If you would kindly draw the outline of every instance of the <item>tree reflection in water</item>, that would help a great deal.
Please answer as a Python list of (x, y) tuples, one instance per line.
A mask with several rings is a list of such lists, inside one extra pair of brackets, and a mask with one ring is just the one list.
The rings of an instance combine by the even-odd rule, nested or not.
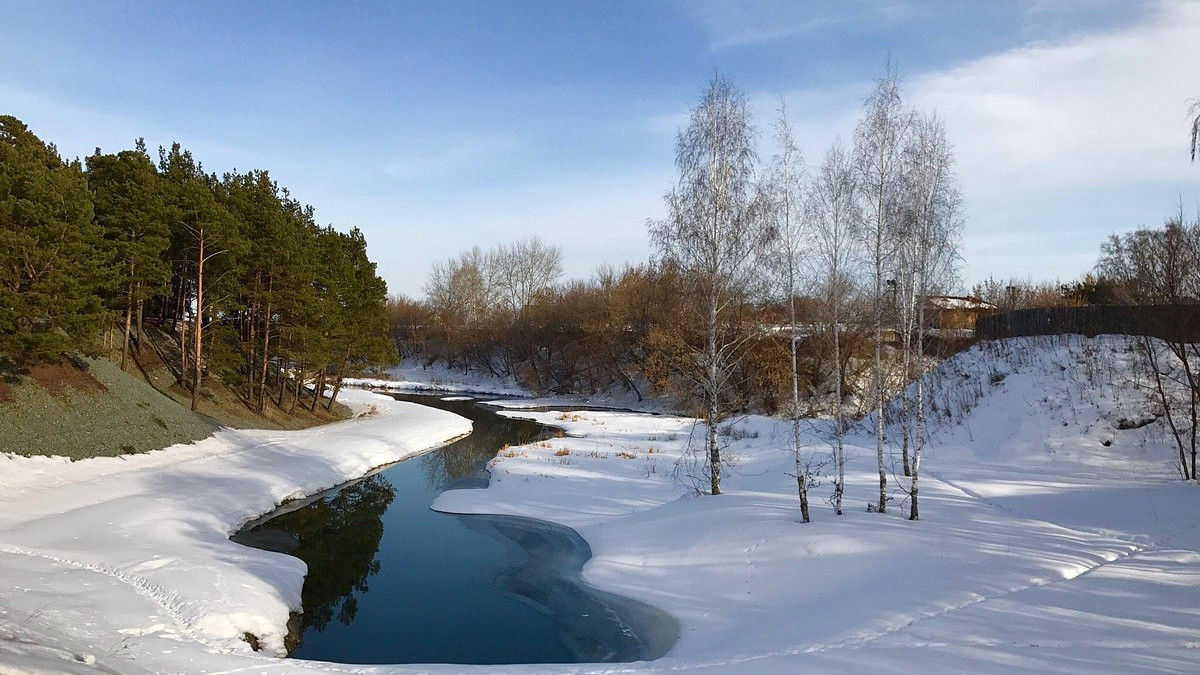
[(558, 663), (656, 658), (667, 650), (678, 634), (673, 619), (639, 603), (591, 590), (579, 581), (579, 568), (589, 555), (586, 543), (568, 530), (535, 521), (474, 516), (453, 516), (432, 511), (428, 506), (443, 490), (486, 486), (488, 477), (482, 466), (507, 446), (538, 441), (554, 432), (532, 422), (505, 418), (471, 401), (451, 401), (395, 395), (454, 412), (473, 420), (471, 435), (341, 489), (309, 505), (274, 516), (262, 525), (234, 536), (238, 542), (296, 555), (309, 566), (303, 592), (303, 614), (294, 616), (289, 649), (294, 658), (351, 663)]
[[(474, 426), (470, 435), (424, 455), (419, 459), (429, 488), (438, 492), (445, 489), (487, 487), (488, 476), (479, 470), (503, 448), (509, 445), (521, 445), (549, 437), (549, 430), (528, 420), (506, 418), (478, 406), (475, 401), (440, 401), (438, 406), (470, 419)], [(408, 400), (402, 395), (393, 394), (398, 400)]]
[(381, 562), (376, 558), (384, 530), (382, 516), (395, 496), (395, 488), (382, 474), (376, 474), (345, 487), (308, 506), (273, 518), (249, 533), (250, 537), (275, 543), (272, 548), (291, 554), (305, 561), (309, 569), (302, 592), (302, 630), (312, 627), (321, 632), (335, 616), (340, 623), (348, 625), (354, 620), (358, 606), (356, 595), (368, 592), (368, 578), (380, 572)]

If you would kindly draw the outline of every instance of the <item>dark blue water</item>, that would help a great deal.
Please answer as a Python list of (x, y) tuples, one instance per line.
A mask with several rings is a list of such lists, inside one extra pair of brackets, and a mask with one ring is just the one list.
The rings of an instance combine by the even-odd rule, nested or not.
[(291, 657), (348, 663), (451, 663), (480, 664), (627, 661), (657, 658), (672, 645), (679, 629), (671, 617), (642, 603), (591, 589), (578, 578), (579, 569), (591, 554), (586, 543), (571, 530), (540, 521), (508, 517), (447, 515), (428, 508), (440, 491), (485, 486), (487, 478), (481, 467), (504, 446), (530, 442), (548, 434), (548, 430), (531, 422), (503, 418), (471, 402), (443, 402), (432, 396), (396, 396), (447, 409), (473, 419), (473, 433), (464, 439), (341, 488), (301, 508), (277, 515), (234, 536), (239, 542), (294, 554), (309, 565)]

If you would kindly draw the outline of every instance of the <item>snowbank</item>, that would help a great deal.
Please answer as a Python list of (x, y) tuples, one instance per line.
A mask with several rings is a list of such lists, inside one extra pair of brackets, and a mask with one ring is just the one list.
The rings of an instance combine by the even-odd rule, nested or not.
[(503, 379), (474, 372), (464, 373), (440, 363), (425, 367), (409, 359), (400, 365), (388, 370), (386, 379), (368, 378), (343, 378), (344, 386), (374, 388), (398, 391), (421, 392), (455, 392), (501, 396), (525, 396), (528, 392), (512, 379)]
[[(142, 660), (148, 646), (191, 644), (206, 651), (249, 652), (245, 634), (254, 635), (266, 652), (281, 654), (289, 611), (299, 608), (305, 565), (296, 558), (236, 545), (227, 538), (245, 522), (283, 503), (358, 477), (379, 466), (416, 454), (469, 432), (471, 423), (459, 416), (365, 392), (346, 392), (344, 400), (359, 411), (357, 419), (299, 432), (224, 430), (201, 442), (142, 455), (71, 462), (56, 458), (0, 457), (0, 570), (8, 588), (0, 598), (0, 630), (21, 636), (23, 629), (42, 625), (47, 633), (63, 632), (56, 644), (81, 662)], [(10, 643), (0, 641), (0, 664), (4, 664)], [(124, 664), (113, 667), (122, 673), (132, 670)]]
[[(299, 586), (299, 564), (282, 556), (235, 547), (222, 538), (241, 520), (279, 500), (360, 472), (394, 449), (392, 414), (304, 434), (226, 432), (209, 442), (140, 460), (69, 464), (24, 460), (4, 468), (0, 545), (0, 662), (11, 669), (58, 664), (64, 671), (95, 672), (88, 660), (120, 672), (352, 672), (356, 673), (869, 672), (1193, 672), (1200, 651), (1200, 527), (1195, 518), (1197, 486), (1179, 481), (1158, 424), (1122, 431), (1119, 419), (1143, 413), (1121, 340), (1026, 339), (977, 348), (942, 365), (931, 384), (931, 408), (939, 422), (926, 457), (921, 522), (906, 521), (902, 492), (887, 515), (865, 512), (876, 492), (873, 440), (852, 438), (846, 515), (837, 518), (815, 493), (814, 523), (799, 524), (786, 426), (761, 416), (741, 419), (723, 436), (736, 460), (720, 497), (694, 496), (690, 455), (701, 440), (692, 420), (609, 411), (509, 413), (563, 427), (567, 436), (505, 451), (492, 462), (488, 489), (445, 492), (434, 505), (441, 511), (527, 515), (569, 525), (587, 540), (595, 555), (583, 571), (589, 583), (664, 608), (679, 620), (682, 634), (675, 648), (658, 661), (616, 666), (354, 666), (285, 661), (250, 653), (236, 633), (258, 630), (273, 649)], [(427, 436), (413, 450), (459, 432), (456, 421), (398, 406)], [(818, 424), (810, 429), (813, 454), (826, 452)]]
[[(555, 520), (575, 528), (594, 549), (584, 577), (600, 587), (638, 598), (674, 614), (685, 628), (677, 648), (647, 669), (657, 671), (782, 672), (947, 671), (1189, 672), (1194, 668), (1200, 623), (1200, 532), (1193, 517), (1198, 487), (1178, 481), (1169, 449), (1155, 426), (1120, 431), (1120, 419), (1144, 415), (1145, 400), (1131, 393), (1130, 357), (1120, 339), (1040, 339), (985, 345), (949, 361), (932, 378), (930, 405), (938, 427), (926, 458), (922, 521), (909, 522), (901, 491), (888, 515), (865, 512), (877, 491), (872, 437), (852, 438), (846, 515), (837, 518), (824, 503), (814, 510), (815, 523), (800, 525), (786, 426), (761, 416), (740, 420), (726, 439), (737, 466), (721, 497), (693, 496), (688, 488), (687, 449), (701, 446), (699, 431), (687, 420), (606, 412), (513, 412), (564, 428), (566, 437), (511, 451), (492, 461), (492, 483), (486, 491), (444, 493), (434, 508), (455, 512), (500, 512)], [(812, 453), (826, 453), (814, 424)]]

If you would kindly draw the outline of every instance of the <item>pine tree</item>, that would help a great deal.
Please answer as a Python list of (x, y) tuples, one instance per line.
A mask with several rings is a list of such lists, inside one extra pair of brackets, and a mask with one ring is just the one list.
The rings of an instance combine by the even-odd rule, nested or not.
[(79, 162), (63, 163), (54, 146), (45, 144), (14, 116), (0, 116), (0, 351), (14, 359), (36, 361), (57, 359), (64, 351), (85, 350), (94, 345), (96, 335), (106, 316), (97, 291), (103, 282), (100, 229), (95, 225), (86, 179)]
[(396, 362), (395, 345), (388, 337), (388, 325), (386, 312), (387, 285), (376, 273), (376, 265), (367, 258), (365, 237), (355, 228), (348, 234), (327, 231), (327, 242), (333, 247), (328, 262), (332, 270), (332, 299), (338, 310), (331, 332), (333, 362), (330, 367), (336, 381), (326, 408), (332, 408), (340, 389), (342, 378), (349, 373), (374, 364)]
[(87, 159), (87, 175), (97, 222), (104, 234), (107, 255), (116, 297), (115, 307), (123, 314), (123, 329), (121, 367), (125, 367), (129, 352), (131, 335), (136, 326), (138, 336), (135, 345), (142, 345), (141, 321), (143, 306), (147, 298), (164, 295), (170, 272), (166, 257), (170, 242), (163, 191), (155, 168), (140, 140), (137, 149), (124, 151), (114, 155), (102, 155), (99, 150)]
[(174, 144), (170, 152), (160, 149), (160, 170), (165, 179), (172, 234), (172, 252), (176, 257), (173, 266), (178, 278), (180, 318), (190, 309), (193, 320), (189, 336), (180, 331), (180, 345), (183, 358), (181, 377), (191, 388), (191, 407), (195, 411), (206, 368), (206, 360), (213, 357), (214, 349), (225, 350), (225, 341), (209, 338), (206, 351), (205, 336), (222, 309), (236, 293), (234, 268), (237, 260), (245, 252), (247, 245), (229, 211), (219, 198), (220, 185), (216, 178), (205, 174), (189, 153)]

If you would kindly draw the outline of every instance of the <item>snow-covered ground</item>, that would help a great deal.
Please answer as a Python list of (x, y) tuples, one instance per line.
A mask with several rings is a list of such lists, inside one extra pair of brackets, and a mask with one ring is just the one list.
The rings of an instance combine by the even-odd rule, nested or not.
[[(1145, 418), (1121, 339), (1022, 339), (978, 348), (943, 364), (930, 391), (939, 420), (924, 466), (921, 521), (908, 522), (901, 492), (888, 514), (867, 513), (865, 506), (877, 492), (872, 439), (852, 438), (846, 515), (838, 517), (818, 499), (811, 524), (800, 524), (786, 426), (762, 416), (740, 419), (725, 437), (737, 461), (719, 497), (693, 495), (686, 449), (701, 437), (691, 420), (611, 411), (508, 413), (563, 427), (567, 436), (505, 451), (493, 461), (490, 488), (447, 492), (434, 504), (439, 510), (529, 515), (574, 527), (595, 553), (583, 573), (592, 584), (660, 606), (680, 620), (682, 635), (675, 648), (660, 660), (641, 664), (555, 666), (351, 666), (281, 660), (250, 652), (238, 632), (259, 632), (274, 649), (288, 605), (298, 599), (301, 565), (278, 555), (238, 548), (223, 538), (239, 521), (281, 499), (336, 482), (330, 474), (361, 474), (374, 460), (365, 446), (376, 443), (381, 454), (408, 431), (374, 419), (292, 434), (227, 432), (191, 448), (175, 448), (140, 461), (100, 460), (74, 463), (12, 459), (0, 479), (0, 667), (0, 671), (232, 672), (540, 672), (1195, 672), (1200, 664), (1200, 486), (1180, 481), (1159, 424), (1120, 431), (1119, 421)], [(421, 412), (426, 438), (408, 445), (421, 448), (459, 431), (450, 420)], [(825, 453), (819, 424), (811, 426), (812, 454)]]
[(401, 391), (457, 392), (522, 397), (528, 393), (511, 379), (506, 380), (471, 372), (463, 373), (461, 370), (450, 368), (440, 363), (425, 367), (411, 359), (388, 371), (386, 379), (366, 378), (347, 378), (342, 381), (344, 385), (354, 387), (369, 387)]
[[(303, 497), (358, 477), (379, 466), (422, 452), (470, 431), (470, 422), (456, 415), (366, 392), (346, 391), (343, 400), (360, 412), (357, 419), (298, 432), (224, 430), (204, 441), (140, 455), (79, 461), (0, 455), (0, 672), (121, 672), (211, 672), (241, 661), (250, 648), (242, 636), (252, 633), (267, 652), (282, 653), (289, 610), (299, 607), (305, 565), (296, 558), (233, 544), (227, 537), (247, 521), (287, 500)], [(252, 660), (278, 663), (278, 659), (250, 656)]]
[(567, 405), (635, 409), (643, 411), (666, 412), (670, 405), (668, 401), (653, 397), (641, 399), (634, 393), (616, 385), (610, 390), (589, 395), (557, 396), (536, 396), (511, 378), (502, 378), (472, 371), (466, 373), (439, 363), (427, 367), (411, 359), (388, 370), (385, 378), (347, 378), (342, 381), (346, 386), (380, 389), (399, 392), (464, 394), (490, 404), (489, 398), (500, 396), (521, 400), (509, 400), (505, 405), (531, 408), (555, 405)]

